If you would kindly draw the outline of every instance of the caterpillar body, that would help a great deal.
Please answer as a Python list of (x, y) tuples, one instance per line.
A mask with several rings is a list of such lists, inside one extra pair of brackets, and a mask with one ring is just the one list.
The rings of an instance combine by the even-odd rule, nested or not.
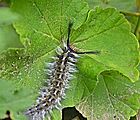
[(28, 116), (29, 120), (44, 120), (46, 115), (47, 117), (48, 115), (48, 119), (50, 119), (49, 114), (50, 114), (52, 109), (55, 108), (61, 109), (61, 105), (60, 103), (63, 98), (65, 98), (65, 92), (69, 87), (69, 82), (72, 78), (73, 77), (73, 73), (77, 71), (76, 69), (76, 65), (77, 59), (79, 56), (78, 54), (85, 54), (89, 53), (96, 54), (99, 52), (97, 51), (81, 52), (77, 52), (72, 49), (69, 44), (70, 33), (72, 25), (72, 24), (70, 21), (68, 28), (68, 34), (67, 43), (63, 42), (63, 47), (58, 47), (56, 51), (56, 55), (57, 56), (53, 57), (54, 62), (50, 63), (48, 63), (48, 67), (47, 72), (48, 78), (46, 82), (44, 82), (48, 84), (44, 86), (40, 89), (39, 95), (36, 101), (36, 104), (32, 106), (32, 107), (25, 111), (25, 114)]

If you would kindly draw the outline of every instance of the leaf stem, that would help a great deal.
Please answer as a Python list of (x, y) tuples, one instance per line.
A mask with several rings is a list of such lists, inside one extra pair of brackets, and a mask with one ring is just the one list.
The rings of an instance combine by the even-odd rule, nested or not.
[(135, 29), (134, 34), (137, 35), (137, 32), (139, 28), (140, 22), (140, 17), (139, 15), (138, 19)]
[(128, 12), (120, 11), (120, 13), (121, 13), (128, 16), (135, 16), (139, 17), (140, 15), (140, 13), (138, 12)]

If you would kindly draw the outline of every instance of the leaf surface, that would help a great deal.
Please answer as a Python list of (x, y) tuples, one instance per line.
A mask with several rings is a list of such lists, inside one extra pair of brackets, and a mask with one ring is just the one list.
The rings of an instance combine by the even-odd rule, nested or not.
[[(42, 84), (46, 79), (46, 74), (43, 69), (46, 67), (45, 62), (47, 63), (51, 61), (49, 57), (54, 56), (54, 52), (57, 46), (61, 46), (63, 38), (66, 42), (67, 36), (67, 29), (69, 21), (72, 20), (74, 24), (71, 35), (71, 46), (75, 46), (78, 51), (91, 51), (97, 50), (101, 53), (97, 55), (81, 55), (81, 59), (80, 57), (77, 64), (78, 72), (74, 75), (77, 77), (70, 82), (70, 89), (66, 91), (66, 97), (62, 104), (63, 107), (72, 106), (76, 105), (84, 99), (89, 98), (92, 92), (96, 89), (98, 85), (98, 81), (97, 76), (102, 72), (106, 70), (117, 70), (129, 78), (133, 81), (138, 80), (138, 72), (136, 68), (138, 61), (138, 43), (135, 37), (130, 31), (130, 27), (128, 23), (124, 17), (116, 10), (112, 8), (104, 9), (98, 8), (94, 10), (90, 10), (87, 4), (84, 0), (72, 0), (74, 1), (67, 0), (63, 1), (49, 0), (19, 0), (12, 0), (12, 9), (18, 13), (22, 17), (19, 21), (14, 24), (15, 30), (19, 33), (21, 41), (25, 47), (25, 49), (13, 49), (3, 53), (0, 57), (1, 74), (0, 75), (3, 78), (12, 79), (16, 80), (16, 87), (19, 88), (22, 86), (31, 87), (38, 95), (38, 91)], [(54, 112), (53, 117), (54, 120), (58, 120), (56, 116), (60, 116), (59, 112)], [(136, 113), (133, 111), (130, 115)], [(127, 108), (123, 111), (127, 111)]]
[(32, 97), (33, 92), (28, 88), (27, 90), (27, 88), (17, 89), (15, 87), (15, 83), (14, 85), (11, 81), (1, 80), (0, 81), (0, 119), (4, 118), (6, 117), (5, 113), (7, 112), (5, 111), (10, 111), (11, 115), (11, 118), (15, 120), (25, 120), (25, 117), (23, 115), (25, 108), (28, 108), (26, 107), (31, 105), (30, 104), (34, 102), (33, 99), (33, 95)]
[[(99, 80), (94, 91), (90, 92), (91, 94), (82, 101), (77, 107), (78, 110), (90, 120), (127, 120), (132, 116), (136, 115), (137, 112), (140, 106), (140, 100), (139, 102), (140, 96), (140, 90), (139, 85), (140, 87), (140, 83), (139, 81), (134, 83), (132, 83), (129, 79), (118, 72), (116, 71), (104, 71), (106, 72), (102, 72), (98, 77), (98, 81)], [(88, 89), (88, 84), (87, 87)]]
[(1, 16), (0, 23), (0, 53), (9, 48), (14, 48), (16, 47), (19, 48), (24, 46), (20, 43), (19, 39), (19, 36), (17, 34), (15, 30), (12, 26), (12, 23), (18, 20), (19, 16), (9, 8), (3, 7), (1, 7), (0, 10), (0, 18)]

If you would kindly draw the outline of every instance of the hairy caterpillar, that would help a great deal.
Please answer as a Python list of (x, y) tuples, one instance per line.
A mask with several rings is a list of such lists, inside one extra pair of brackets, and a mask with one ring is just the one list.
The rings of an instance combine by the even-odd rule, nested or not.
[(77, 54), (97, 54), (100, 52), (98, 51), (79, 52), (74, 51), (70, 46), (70, 36), (72, 25), (73, 25), (72, 22), (69, 22), (68, 30), (68, 34), (67, 43), (64, 42), (63, 44), (63, 48), (58, 47), (56, 51), (56, 55), (54, 58), (53, 56), (54, 62), (50, 63), (48, 63), (48, 71), (47, 69), (48, 78), (46, 82), (47, 82), (47, 86), (42, 87), (42, 88), (39, 93), (39, 95), (36, 101), (36, 104), (34, 105), (25, 112), (25, 113), (29, 118), (31, 120), (44, 120), (46, 115), (47, 117), (48, 115), (48, 119), (50, 119), (49, 114), (53, 108), (57, 108), (59, 109), (61, 105), (60, 103), (63, 98), (65, 98), (65, 92), (69, 85), (69, 81), (70, 81), (73, 75), (72, 75), (75, 71), (76, 73), (76, 66), (77, 58), (80, 56)]

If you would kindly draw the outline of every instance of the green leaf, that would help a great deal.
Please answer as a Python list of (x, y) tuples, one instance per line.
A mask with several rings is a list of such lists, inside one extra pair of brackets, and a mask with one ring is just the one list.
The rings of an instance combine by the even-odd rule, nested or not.
[[(101, 64), (97, 61), (91, 58), (86, 56), (87, 57), (81, 57), (83, 58), (79, 59), (78, 70), (80, 71), (76, 74), (76, 78), (75, 79), (71, 81), (70, 85), (70, 89), (67, 92), (66, 101), (65, 99), (62, 103), (63, 106), (64, 104), (64, 107), (69, 107), (74, 106), (80, 102), (85, 96), (89, 96), (91, 93), (95, 88), (98, 81), (97, 80), (97, 76), (100, 72), (105, 70), (108, 69), (109, 69), (109, 67), (104, 65), (105, 64)], [(91, 63), (93, 64), (90, 64)]]
[(83, 26), (76, 31), (75, 30), (75, 34), (77, 34), (75, 39), (75, 43), (77, 47), (83, 49), (83, 51), (90, 50), (100, 50), (102, 54), (98, 55), (90, 55), (90, 57), (94, 59), (99, 62), (99, 63), (109, 67), (112, 69), (119, 70), (119, 71), (127, 76), (134, 81), (138, 79), (138, 72), (135, 67), (138, 63), (138, 44), (135, 37), (130, 32), (130, 27), (127, 22), (122, 15), (118, 14), (120, 13), (113, 9), (107, 9), (103, 10), (99, 9), (94, 10), (96, 11), (89, 11), (87, 20)]
[[(36, 1), (35, 3), (34, 1), (30, 2), (28, 1), (21, 5), (22, 1), (16, 1), (14, 0), (12, 8), (24, 17), (14, 25), (21, 36), (21, 40), (26, 47), (26, 54), (31, 58), (33, 63), (39, 65), (43, 56), (44, 58), (43, 60), (49, 57), (49, 54), (52, 54), (55, 48), (60, 44), (61, 38), (67, 35), (67, 24), (70, 18), (74, 20), (74, 26), (72, 35), (71, 40), (77, 48), (83, 49), (83, 51), (94, 50), (100, 50), (101, 54), (96, 56), (94, 55), (89, 55), (94, 59), (100, 64), (103, 64), (111, 69), (115, 69), (130, 77), (134, 81), (138, 79), (138, 72), (135, 67), (138, 62), (138, 44), (134, 36), (130, 33), (130, 29), (128, 24), (124, 17), (117, 12), (116, 10), (112, 9), (100, 10), (102, 9), (96, 9), (96, 11), (87, 11), (89, 10), (86, 3), (81, 1), (77, 2), (80, 4), (75, 5), (76, 0), (71, 2), (65, 1), (64, 3), (59, 1), (50, 1), (52, 2), (42, 0), (42, 2)], [(30, 74), (23, 73), (28, 71), (27, 70), (20, 74), (26, 74), (22, 79), (29, 78), (28, 82), (32, 81), (32, 78), (35, 78), (36, 73), (31, 73), (32, 68), (28, 69)], [(35, 67), (35, 72), (42, 70), (43, 63), (39, 68)], [(5, 56), (4, 60), (7, 62), (10, 58)], [(82, 16), (80, 20), (78, 16)], [(16, 64), (17, 61), (12, 60)], [(24, 62), (21, 59), (20, 62)], [(9, 69), (8, 67), (4, 69)], [(37, 80), (40, 81), (40, 79)], [(42, 74), (39, 77), (38, 73), (39, 78)]]
[[(87, 3), (84, 2), (84, 0), (70, 1), (64, 1), (62, 2), (54, 0), (52, 1), (48, 1), (44, 0), (40, 1), (31, 1), (27, 0), (17, 1), (14, 0), (12, 8), (17, 12), (22, 15), (23, 20), (22, 18), (20, 22), (15, 23), (15, 27), (21, 36), (21, 41), (22, 39), (23, 44), (28, 46), (27, 51), (31, 54), (32, 54), (37, 58), (49, 52), (55, 48), (61, 42), (61, 38), (63, 38), (67, 33), (67, 26), (70, 19), (74, 19), (73, 20), (77, 19), (79, 20), (77, 24), (75, 25), (80, 26), (85, 19), (86, 19), (86, 15), (89, 9), (88, 8)], [(75, 5), (78, 1), (79, 5), (77, 6)]]
[(123, 13), (128, 20), (131, 25), (132, 29), (131, 27), (133, 33), (135, 34), (138, 40), (140, 40), (139, 33), (139, 28), (140, 30), (139, 26), (140, 26), (138, 22), (138, 19), (140, 19), (138, 13), (139, 15), (140, 8), (140, 4), (139, 0), (87, 0), (87, 1), (89, 4), (90, 8), (96, 8), (94, 7), (99, 6), (103, 8), (107, 8), (112, 7), (116, 8), (122, 13)]
[[(126, 19), (116, 10), (112, 8), (104, 9), (98, 8), (94, 10), (90, 10), (87, 4), (84, 0), (77, 0), (71, 1), (67, 0), (63, 1), (49, 0), (38, 0), (34, 1), (26, 0), (12, 0), (12, 9), (23, 17), (13, 25), (19, 34), (21, 40), (26, 49), (12, 49), (2, 53), (0, 57), (0, 62), (1, 72), (0, 77), (12, 80), (16, 80), (16, 87), (19, 88), (22, 86), (27, 86), (33, 89), (37, 93), (38, 90), (42, 85), (46, 78), (45, 77), (46, 73), (43, 71), (45, 67), (45, 62), (51, 62), (50, 57), (54, 56), (54, 52), (57, 46), (62, 45), (62, 39), (66, 40), (67, 36), (67, 29), (69, 20), (73, 20), (74, 24), (72, 29), (71, 40), (71, 44), (76, 47), (80, 51), (90, 51), (99, 50), (101, 54), (95, 55), (82, 55), (78, 62), (77, 67), (79, 71), (76, 75), (76, 78), (70, 82), (70, 89), (66, 93), (66, 99), (62, 103), (62, 107), (72, 106), (76, 105), (84, 99), (90, 96), (90, 95), (96, 88), (98, 84), (97, 76), (102, 72), (106, 70), (117, 70), (134, 81), (138, 80), (138, 72), (136, 68), (138, 61), (138, 43), (135, 37), (130, 31), (130, 27)], [(52, 115), (54, 120), (58, 120), (56, 116), (60, 116), (61, 115), (57, 112)]]
[(19, 39), (19, 36), (17, 34), (15, 30), (12, 26), (11, 24), (17, 20), (18, 20), (19, 16), (15, 13), (10, 10), (10, 8), (8, 8), (2, 7), (4, 8), (0, 8), (0, 15), (1, 19), (0, 20), (0, 53), (9, 48), (15, 48), (13, 47), (19, 48), (24, 46), (20, 43)]
[(4, 51), (2, 50), (7, 50), (9, 48), (22, 48), (23, 46), (20, 41), (19, 38), (19, 37), (15, 31), (15, 29), (10, 25), (6, 25), (1, 27), (0, 28), (0, 53)]
[(4, 118), (5, 117), (5, 113), (8, 109), (10, 111), (12, 118), (12, 119), (17, 120), (25, 120), (25, 117), (23, 115), (24, 110), (28, 107), (30, 106), (30, 104), (34, 102), (32, 94), (34, 93), (29, 89), (27, 88), (16, 89), (15, 86), (16, 85), (12, 82), (4, 80), (0, 80), (0, 119)]
[[(90, 120), (117, 120), (115, 119), (123, 120), (127, 120), (132, 116), (136, 115), (137, 112), (140, 107), (140, 85), (140, 81), (133, 83), (126, 77), (116, 71), (104, 71), (106, 72), (102, 72), (98, 77), (98, 82), (94, 91), (90, 92), (90, 95), (83, 100), (77, 107), (78, 110)], [(88, 88), (89, 86), (90, 85), (85, 86)]]

